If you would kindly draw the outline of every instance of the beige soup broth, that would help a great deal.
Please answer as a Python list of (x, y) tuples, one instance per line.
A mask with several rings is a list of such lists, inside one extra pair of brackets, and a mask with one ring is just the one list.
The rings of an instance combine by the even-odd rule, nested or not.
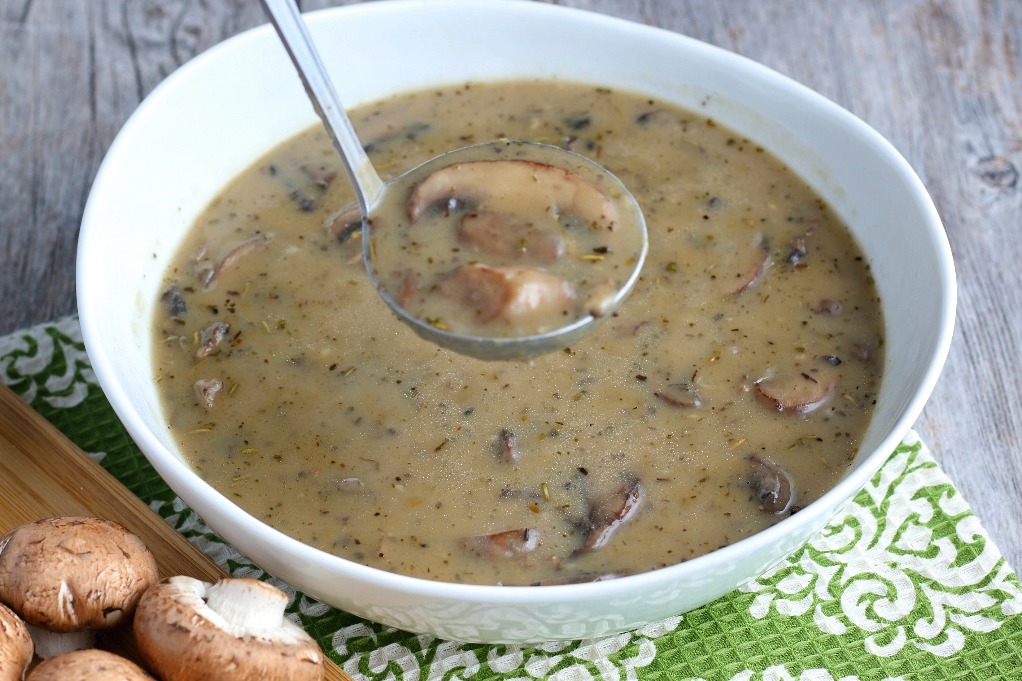
[(203, 478), (251, 514), (312, 546), (377, 568), (422, 578), (480, 584), (549, 584), (609, 578), (673, 565), (727, 545), (776, 523), (823, 494), (842, 477), (871, 417), (882, 366), (882, 315), (868, 265), (842, 224), (820, 198), (765, 150), (699, 114), (639, 96), (576, 84), (529, 82), (463, 86), (404, 95), (355, 111), (356, 126), (380, 172), (390, 177), (453, 147), (507, 137), (559, 144), (594, 158), (621, 178), (642, 204), (650, 234), (650, 253), (641, 278), (620, 312), (572, 347), (525, 362), (484, 362), (434, 347), (400, 323), (371, 286), (362, 263), (359, 231), (336, 217), (354, 201), (335, 154), (318, 126), (275, 149), (235, 180), (197, 221), (168, 273), (156, 320), (155, 364), (169, 425), (185, 456)]

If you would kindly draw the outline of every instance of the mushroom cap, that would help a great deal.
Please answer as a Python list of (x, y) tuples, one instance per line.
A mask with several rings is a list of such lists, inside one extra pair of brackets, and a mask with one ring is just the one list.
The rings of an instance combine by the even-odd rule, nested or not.
[(26, 670), (33, 658), (33, 644), (26, 624), (10, 609), (0, 604), (0, 681), (21, 681)]
[[(139, 651), (146, 664), (164, 681), (239, 681), (253, 679), (264, 681), (320, 681), (324, 676), (323, 655), (317, 643), (300, 627), (282, 615), (288, 598), (278, 589), (261, 581), (246, 579), (224, 580), (214, 585), (190, 577), (178, 576), (162, 581), (145, 593), (137, 608), (133, 627)], [(265, 609), (265, 614), (236, 612), (221, 614), (207, 604), (218, 588), (228, 583), (239, 591), (230, 608), (237, 611), (242, 603), (255, 610)], [(256, 620), (262, 620), (264, 624), (252, 625)]]
[(409, 198), (407, 206), (408, 216), (414, 224), (432, 207), (456, 197), (477, 204), (481, 209), (527, 217), (550, 214), (552, 210), (576, 215), (585, 223), (610, 228), (620, 222), (620, 214), (612, 199), (593, 182), (570, 170), (555, 165), (520, 159), (464, 161), (445, 166), (433, 172), (415, 186)]
[(19, 526), (0, 538), (0, 601), (10, 606), (28, 623), (50, 631), (69, 632), (84, 629), (103, 629), (117, 625), (132, 613), (142, 593), (158, 580), (156, 561), (142, 541), (118, 523), (103, 519), (80, 517), (60, 517), (39, 520)]
[(47, 659), (34, 668), (25, 681), (156, 681), (152, 677), (136, 664), (113, 653), (97, 649), (87, 649), (67, 653)]

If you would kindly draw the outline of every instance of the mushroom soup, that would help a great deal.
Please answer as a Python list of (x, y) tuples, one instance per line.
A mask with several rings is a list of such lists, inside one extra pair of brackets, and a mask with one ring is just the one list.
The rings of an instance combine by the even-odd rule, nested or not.
[(651, 249), (641, 277), (622, 309), (576, 345), (526, 362), (484, 362), (434, 347), (400, 323), (372, 287), (361, 261), (360, 231), (336, 218), (353, 200), (334, 153), (319, 127), (279, 146), (232, 183), (198, 220), (167, 276), (155, 324), (155, 362), (169, 426), (186, 458), (205, 479), (254, 516), (310, 545), (371, 566), (421, 578), (484, 584), (547, 584), (600, 579), (655, 569), (702, 555), (768, 527), (820, 496), (841, 478), (861, 442), (879, 386), (883, 343), (881, 310), (869, 268), (844, 226), (816, 194), (764, 150), (698, 114), (635, 95), (553, 81), (462, 86), (404, 95), (353, 112), (356, 127), (380, 171), (392, 176), (453, 147), (504, 137), (555, 143), (591, 156), (621, 178), (644, 207)]

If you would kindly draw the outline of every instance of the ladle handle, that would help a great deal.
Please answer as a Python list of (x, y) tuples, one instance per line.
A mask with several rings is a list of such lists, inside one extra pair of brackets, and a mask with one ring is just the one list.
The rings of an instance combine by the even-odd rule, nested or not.
[(356, 195), (363, 217), (367, 216), (370, 208), (374, 205), (382, 192), (384, 184), (364, 150), (335, 90), (298, 9), (293, 0), (260, 0), (295, 66), (313, 105), (344, 162), (345, 168), (355, 188)]

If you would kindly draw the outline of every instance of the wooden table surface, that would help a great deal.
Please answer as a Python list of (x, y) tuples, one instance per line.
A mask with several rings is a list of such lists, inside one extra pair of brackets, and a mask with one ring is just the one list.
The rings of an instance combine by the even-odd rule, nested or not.
[[(1022, 568), (1022, 253), (1022, 79), (1022, 2), (1007, 0), (560, 0), (557, 4), (579, 7), (667, 28), (750, 57), (813, 88), (853, 112), (886, 136), (913, 166), (932, 195), (949, 235), (959, 277), (959, 306), (955, 339), (942, 379), (916, 427), (1014, 568)], [(168, 73), (213, 44), (264, 21), (258, 0), (0, 0), (0, 335), (75, 312), (74, 268), (78, 227), (92, 181), (107, 148), (132, 110)], [(305, 11), (343, 2), (304, 1)]]

